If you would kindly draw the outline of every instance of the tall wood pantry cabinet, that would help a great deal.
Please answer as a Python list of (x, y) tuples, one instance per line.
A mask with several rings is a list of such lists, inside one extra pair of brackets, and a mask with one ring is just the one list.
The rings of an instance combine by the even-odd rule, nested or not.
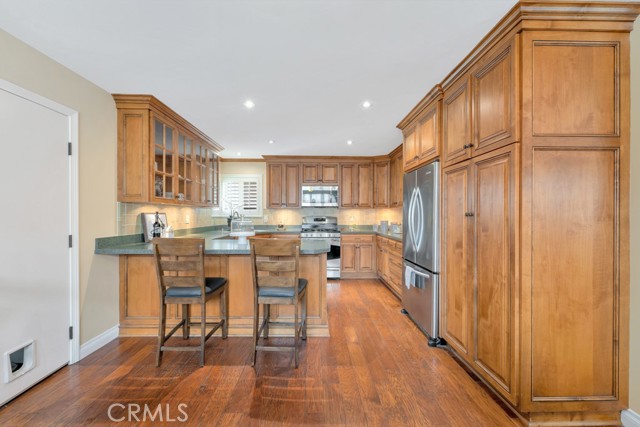
[[(457, 357), (473, 370), (516, 413), (522, 426), (620, 426), (620, 412), (628, 405), (629, 355), (629, 34), (640, 9), (637, 3), (553, 2), (524, 1), (517, 4), (440, 85), (442, 89), (441, 182), (441, 334)], [(431, 99), (417, 106), (398, 127), (410, 131)]]

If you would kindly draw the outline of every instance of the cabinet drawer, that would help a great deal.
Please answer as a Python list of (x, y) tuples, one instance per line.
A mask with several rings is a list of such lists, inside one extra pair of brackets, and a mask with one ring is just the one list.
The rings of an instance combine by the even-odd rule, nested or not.
[(373, 243), (373, 235), (342, 235), (341, 238), (341, 243), (347, 243), (345, 244), (354, 243)]

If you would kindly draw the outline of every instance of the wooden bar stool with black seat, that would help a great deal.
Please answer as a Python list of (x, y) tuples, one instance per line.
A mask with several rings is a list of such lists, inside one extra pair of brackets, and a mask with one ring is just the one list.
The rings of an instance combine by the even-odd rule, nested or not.
[[(295, 368), (299, 366), (299, 353), (300, 339), (306, 340), (307, 314), (307, 279), (299, 278), (300, 260), (300, 239), (264, 239), (250, 239), (251, 256), (253, 272), (254, 296), (254, 323), (253, 328), (254, 350), (251, 366), (255, 366), (257, 351), (280, 351), (293, 352), (295, 357)], [(269, 326), (294, 326), (294, 342), (291, 346), (259, 344), (261, 333), (265, 341), (269, 336)], [(294, 322), (270, 321), (271, 305), (294, 305)], [(259, 326), (259, 306), (263, 304), (263, 317)]]
[[(204, 239), (184, 238), (154, 238), (153, 243), (155, 261), (160, 294), (160, 311), (158, 344), (156, 366), (160, 366), (162, 358), (163, 351), (200, 351), (200, 364), (204, 367), (205, 351), (205, 343), (217, 329), (222, 328), (222, 338), (227, 338), (228, 332), (228, 282), (226, 278), (220, 277), (205, 277), (204, 264)], [(200, 346), (169, 346), (165, 345), (166, 341), (178, 330), (182, 327), (183, 339), (188, 339), (190, 334), (190, 326), (200, 326)], [(182, 320), (166, 335), (166, 309), (168, 304), (182, 305)], [(215, 297), (220, 297), (220, 320), (216, 322), (206, 322), (206, 302)], [(200, 304), (200, 321), (191, 320), (191, 304)], [(206, 333), (206, 327), (211, 327), (210, 331)]]

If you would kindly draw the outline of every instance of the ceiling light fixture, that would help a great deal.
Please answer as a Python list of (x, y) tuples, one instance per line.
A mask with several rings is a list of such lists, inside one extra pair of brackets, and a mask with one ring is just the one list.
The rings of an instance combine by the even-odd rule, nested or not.
[(272, 144), (276, 141), (272, 140), (269, 140), (268, 143), (270, 144)]
[(366, 100), (362, 102), (362, 107), (366, 109), (370, 108), (372, 104), (371, 103), (370, 101)]
[(246, 100), (243, 105), (248, 109), (253, 109), (255, 107), (255, 103), (251, 100), (249, 99), (250, 100)]
[(347, 140), (347, 144), (350, 145), (354, 144), (353, 143), (353, 141), (351, 140)]
[(241, 152), (237, 152), (237, 156), (241, 156)]

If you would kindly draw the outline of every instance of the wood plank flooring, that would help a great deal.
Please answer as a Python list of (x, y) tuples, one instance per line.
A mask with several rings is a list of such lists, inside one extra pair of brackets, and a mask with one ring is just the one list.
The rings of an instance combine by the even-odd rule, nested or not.
[(294, 370), (292, 357), (282, 353), (259, 353), (256, 371), (250, 365), (252, 347), (250, 338), (230, 338), (224, 341), (217, 335), (207, 344), (206, 365), (200, 369), (196, 353), (165, 352), (162, 368), (155, 368), (156, 338), (122, 338), (114, 341), (76, 364), (64, 368), (0, 409), (0, 426), (350, 426), (427, 426), (494, 427), (519, 425), (513, 417), (444, 350), (429, 348), (426, 339), (409, 319), (400, 313), (401, 303), (377, 280), (330, 281), (327, 289), (331, 338), (309, 338), (302, 348), (299, 368)]

